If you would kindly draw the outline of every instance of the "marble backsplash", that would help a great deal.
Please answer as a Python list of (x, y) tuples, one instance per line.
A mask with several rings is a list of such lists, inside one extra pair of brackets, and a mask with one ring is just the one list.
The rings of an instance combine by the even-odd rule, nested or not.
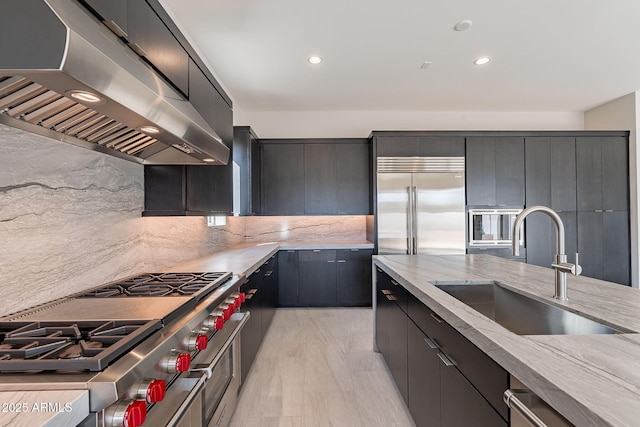
[(144, 200), (144, 177), (141, 165), (32, 134), (0, 124), (0, 287), (3, 296), (0, 300), (0, 315), (4, 315), (124, 277), (148, 271), (160, 271), (189, 260), (208, 255), (243, 242), (284, 240), (341, 239), (366, 239), (365, 216), (263, 217), (229, 217), (225, 226), (207, 227), (205, 217), (141, 217)]

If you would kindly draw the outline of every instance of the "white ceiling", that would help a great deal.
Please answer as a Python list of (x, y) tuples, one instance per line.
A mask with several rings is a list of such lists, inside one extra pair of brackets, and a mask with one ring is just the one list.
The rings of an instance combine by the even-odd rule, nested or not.
[[(160, 0), (211, 67), (235, 102), (245, 111), (555, 111), (582, 111), (640, 89), (640, 0), (268, 0)], [(464, 19), (473, 20), (473, 26), (465, 32), (454, 32), (453, 25)], [(484, 67), (473, 66), (473, 60), (480, 55), (492, 56), (492, 61)], [(307, 58), (312, 55), (320, 55), (324, 61), (318, 66), (309, 65)], [(424, 61), (433, 62), (427, 69), (419, 69)]]

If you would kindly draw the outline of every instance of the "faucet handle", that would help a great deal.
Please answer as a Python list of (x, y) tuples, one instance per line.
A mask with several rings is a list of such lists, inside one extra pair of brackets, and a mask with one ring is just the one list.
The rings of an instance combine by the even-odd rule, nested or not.
[(572, 273), (573, 274), (577, 276), (581, 274), (582, 270), (582, 268), (579, 264), (579, 253), (576, 252), (575, 257), (575, 267), (571, 270), (573, 270)]

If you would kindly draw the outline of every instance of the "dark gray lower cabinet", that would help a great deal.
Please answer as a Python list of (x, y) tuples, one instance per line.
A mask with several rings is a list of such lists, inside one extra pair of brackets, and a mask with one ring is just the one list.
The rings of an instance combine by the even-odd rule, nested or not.
[(251, 314), (241, 333), (241, 375), (244, 382), (255, 358), (265, 334), (269, 327), (274, 316), (278, 300), (277, 271), (277, 256), (274, 255), (248, 277), (247, 281), (241, 286), (240, 290), (245, 293), (245, 302), (242, 306), (242, 310)]
[(279, 290), (278, 305), (285, 307), (303, 307), (318, 306), (330, 307), (334, 306), (345, 307), (371, 306), (371, 258), (373, 251), (368, 249), (357, 249), (335, 250), (324, 249), (322, 250), (284, 250), (279, 252), (278, 259), (278, 286)]
[(305, 250), (299, 252), (299, 304), (305, 306), (333, 306), (337, 305), (337, 286), (336, 269), (335, 250)]
[(471, 426), (504, 427), (508, 426), (509, 411), (502, 401), (502, 393), (509, 388), (509, 374), (484, 353), (416, 298), (411, 295), (381, 270), (377, 270), (376, 342), (399, 389), (418, 427), (462, 427)]

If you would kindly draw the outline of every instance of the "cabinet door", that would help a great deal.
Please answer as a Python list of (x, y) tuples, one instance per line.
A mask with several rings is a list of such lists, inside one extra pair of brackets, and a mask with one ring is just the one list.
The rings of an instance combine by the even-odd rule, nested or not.
[(466, 154), (465, 158), (466, 180), (467, 205), (492, 206), (496, 205), (496, 161), (495, 142), (493, 138), (485, 138), (475, 137), (466, 139)]
[(377, 157), (405, 157), (416, 156), (420, 151), (420, 137), (414, 136), (375, 136), (376, 149)]
[(376, 295), (376, 324), (375, 337), (377, 346), (384, 359), (388, 361), (390, 348), (390, 309), (392, 308), (393, 302), (389, 300), (384, 292), (384, 288), (383, 279), (380, 278), (380, 274), (378, 274), (377, 290)]
[(525, 173), (526, 177), (525, 196), (525, 201), (527, 206), (543, 205), (544, 206), (551, 206), (551, 148), (552, 138), (544, 137), (533, 137), (525, 139)]
[(602, 165), (602, 145), (600, 137), (578, 137), (576, 141), (577, 188), (577, 203), (579, 211), (591, 211), (603, 209), (603, 188)]
[(602, 209), (606, 210), (625, 211), (629, 210), (629, 186), (628, 159), (628, 146), (627, 139), (623, 137), (606, 137), (601, 139), (602, 143), (602, 190), (603, 204)]
[(120, 37), (127, 37), (127, 0), (85, 0), (87, 4), (97, 12), (103, 19), (106, 25)]
[(263, 293), (262, 304), (262, 335), (265, 335), (269, 327), (274, 316), (278, 301), (278, 288), (277, 279), (278, 271), (277, 256), (273, 255), (261, 268), (262, 280), (262, 284), (261, 288)]
[(397, 387), (406, 404), (408, 401), (408, 397), (407, 346), (408, 341), (407, 334), (409, 321), (406, 314), (397, 304), (391, 303), (389, 307), (389, 350), (388, 352), (389, 356), (386, 360), (390, 371), (395, 381)]
[[(546, 215), (542, 213), (534, 213), (525, 219), (526, 263), (550, 268), (555, 258), (557, 241), (555, 226), (551, 219)], [(575, 262), (575, 253), (579, 252), (578, 243), (578, 221), (576, 212), (557, 212), (563, 222), (565, 231), (565, 251), (568, 257), (569, 262)], [(580, 262), (582, 265), (582, 258)]]
[(550, 153), (551, 193), (551, 208), (557, 211), (577, 211), (576, 196), (576, 159), (575, 138), (571, 137), (555, 137), (551, 138)]
[(241, 292), (244, 292), (247, 297), (242, 306), (242, 311), (252, 313), (241, 332), (241, 373), (242, 383), (244, 383), (255, 357), (257, 350), (253, 331), (255, 320), (252, 300), (250, 291), (252, 282), (248, 281), (240, 287)]
[(457, 427), (478, 426), (505, 427), (509, 424), (496, 413), (492, 407), (465, 377), (453, 366), (446, 366), (442, 365), (440, 373), (441, 377), (441, 425), (448, 427)]
[(302, 144), (262, 144), (262, 200), (263, 214), (270, 215), (304, 214), (304, 156)]
[(605, 280), (626, 285), (630, 285), (630, 250), (629, 213), (626, 211), (616, 211), (612, 212), (603, 212), (603, 221), (603, 278)]
[(155, 165), (144, 167), (144, 182), (145, 190), (144, 194), (145, 202), (145, 213), (160, 212), (178, 212), (183, 213), (186, 209), (186, 189), (185, 185), (186, 177), (186, 170), (185, 166), (176, 166)]
[(329, 307), (337, 305), (337, 282), (336, 273), (335, 250), (315, 250), (311, 251), (299, 251), (299, 303), (303, 306), (310, 306)]
[(524, 139), (521, 137), (501, 137), (495, 139), (495, 181), (496, 205), (501, 206), (522, 206), (525, 202), (525, 182), (524, 147)]
[(341, 306), (371, 306), (371, 259), (372, 251), (366, 250), (339, 250), (336, 252), (337, 284), (337, 303)]
[(338, 186), (336, 164), (336, 144), (306, 144), (304, 147), (304, 210), (306, 214), (337, 214), (337, 188)]
[(205, 120), (222, 139), (227, 146), (231, 147), (233, 143), (233, 131), (232, 110), (205, 75), (191, 59), (189, 59), (189, 101)]
[(127, 1), (128, 29), (129, 41), (139, 48), (138, 53), (142, 54), (158, 70), (177, 88), (185, 95), (189, 96), (188, 79), (189, 73), (188, 54), (158, 16), (145, 1)]
[(426, 157), (454, 157), (452, 156), (464, 157), (465, 153), (465, 141), (464, 137), (448, 136), (423, 136), (418, 138), (419, 144), (419, 155)]
[(582, 267), (582, 275), (590, 277), (603, 279), (603, 238), (604, 240), (603, 227), (602, 212), (578, 212), (577, 216), (578, 220), (578, 234), (580, 238), (578, 242), (578, 247), (580, 255), (580, 264)]
[(408, 407), (416, 426), (440, 426), (440, 368), (441, 362), (434, 350), (429, 347), (425, 336), (422, 332), (412, 321), (408, 321), (408, 369)]
[(371, 214), (371, 169), (370, 148), (369, 144), (336, 144), (336, 151), (337, 197), (337, 213), (341, 215), (348, 214)]
[(298, 257), (298, 252), (293, 250), (289, 250), (285, 251), (279, 251), (278, 256), (278, 305), (286, 307), (289, 306), (298, 306), (298, 295), (299, 289), (298, 274), (299, 270)]
[(222, 166), (217, 166), (197, 165), (187, 166), (187, 211), (194, 213), (217, 213), (230, 215), (233, 211), (233, 175), (232, 164)]

